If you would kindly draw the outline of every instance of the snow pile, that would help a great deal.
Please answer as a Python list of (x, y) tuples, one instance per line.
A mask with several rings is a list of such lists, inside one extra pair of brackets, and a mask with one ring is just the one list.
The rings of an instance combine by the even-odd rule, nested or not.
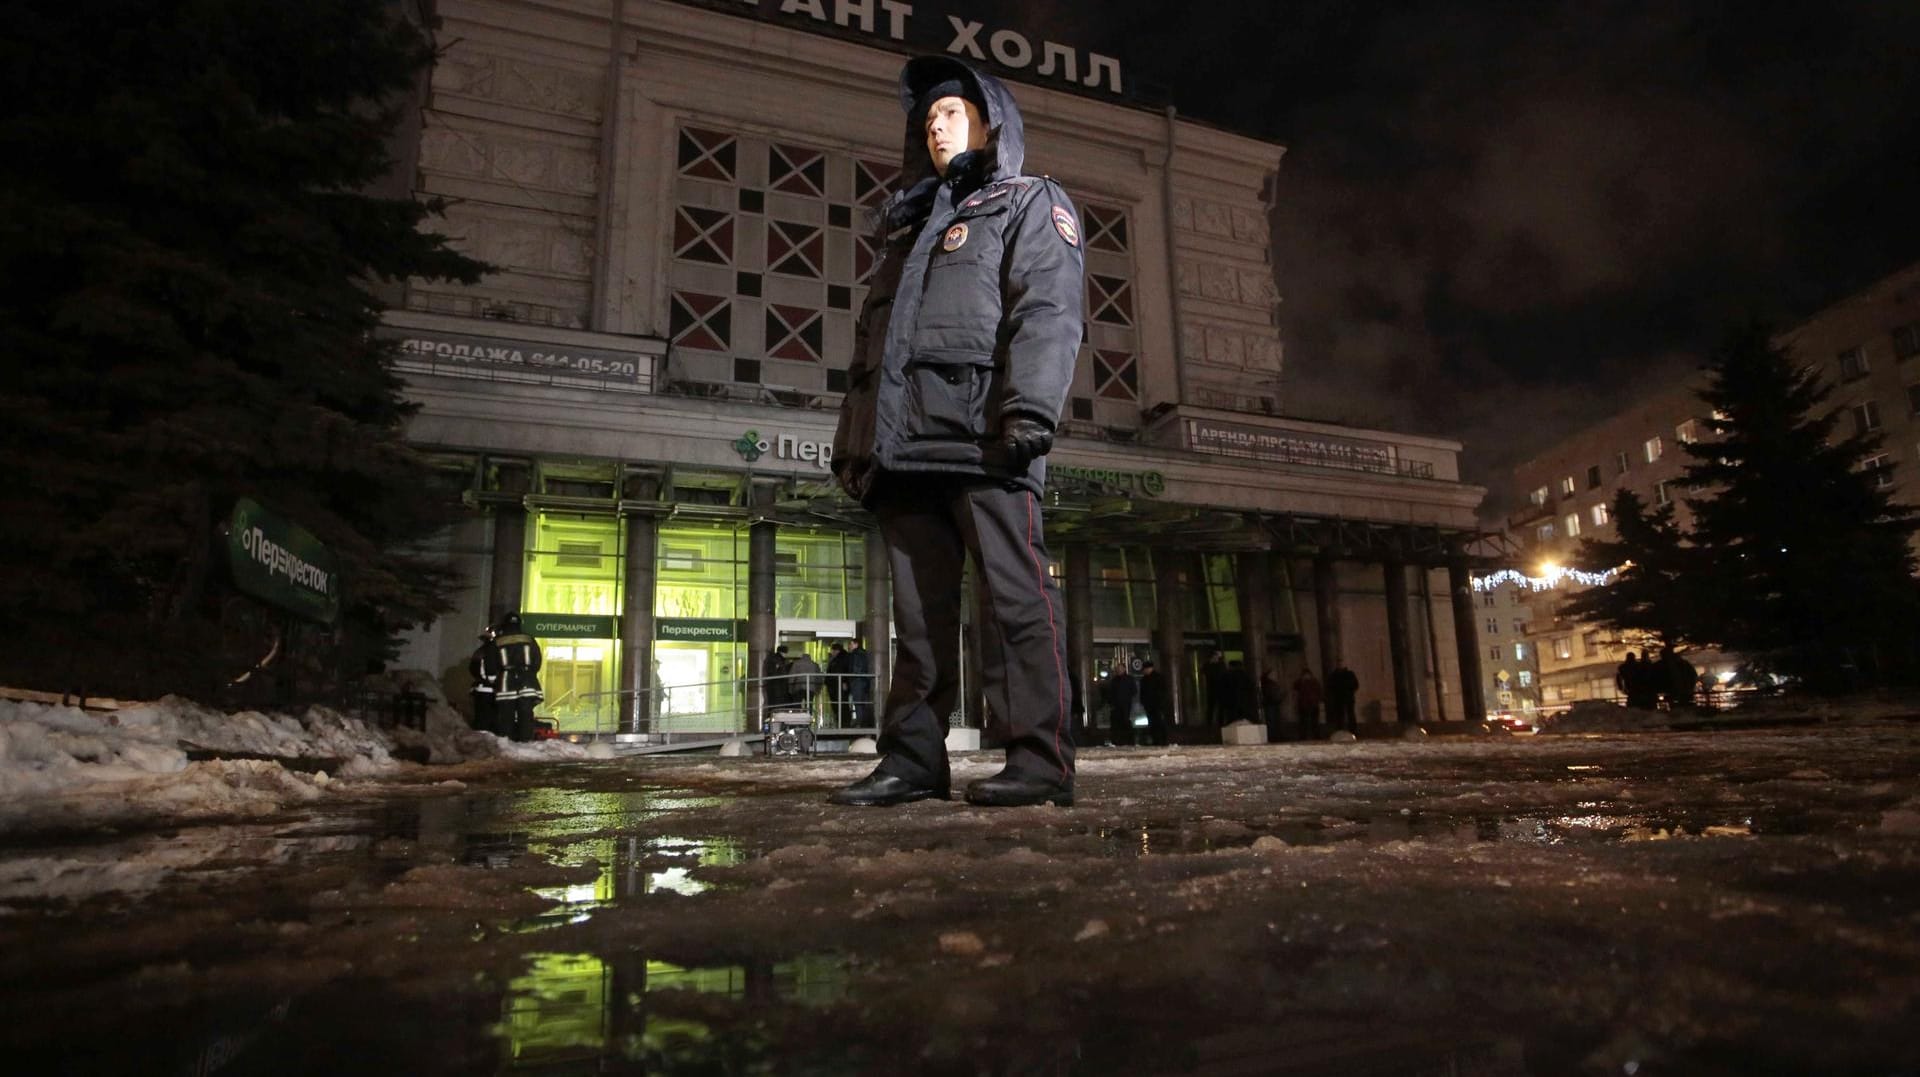
[(496, 759), (530, 762), (613, 757), (610, 745), (583, 746), (556, 740), (517, 745), (469, 728), (426, 675), (393, 678), (428, 697), (425, 728), (385, 730), (321, 705), (298, 714), (250, 712), (224, 713), (175, 696), (102, 713), (57, 704), (0, 700), (0, 829), (89, 826), (116, 821), (260, 815), (323, 796), (335, 778), (366, 779), (392, 775), (405, 765), (398, 756), (438, 765)]

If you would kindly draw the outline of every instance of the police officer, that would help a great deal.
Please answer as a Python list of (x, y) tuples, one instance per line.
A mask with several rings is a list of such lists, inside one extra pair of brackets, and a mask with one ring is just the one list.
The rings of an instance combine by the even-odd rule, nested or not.
[(495, 642), (503, 666), (497, 696), (503, 735), (520, 742), (535, 740), (536, 723), (534, 713), (537, 704), (544, 698), (538, 674), (542, 663), (541, 650), (536, 640), (522, 630), (521, 619), (517, 613), (508, 613), (502, 620)]
[(832, 457), (836, 477), (878, 518), (892, 570), (898, 655), (881, 719), (880, 763), (871, 775), (831, 794), (834, 804), (890, 805), (951, 794), (945, 735), (960, 681), (958, 601), (966, 559), (973, 559), (985, 599), (978, 641), (986, 703), (1007, 728), (1006, 763), (1000, 774), (971, 783), (966, 799), (980, 805), (1071, 804), (1075, 759), (1064, 648), (1064, 609), (1049, 572), (1039, 505), (1053, 433), (1065, 403), (1083, 333), (1083, 256), (1078, 214), (1053, 180), (1024, 174), (1024, 126), (1011, 94), (999, 81), (949, 57), (934, 56), (909, 60), (899, 81), (907, 122), (901, 186), (882, 207), (886, 251), (862, 310)]

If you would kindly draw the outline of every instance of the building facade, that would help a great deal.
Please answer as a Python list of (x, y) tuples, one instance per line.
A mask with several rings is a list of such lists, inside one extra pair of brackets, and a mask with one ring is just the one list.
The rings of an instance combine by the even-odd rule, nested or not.
[[(1693, 525), (1681, 479), (1690, 459), (1679, 447), (1708, 435), (1700, 392), (1706, 376), (1699, 374), (1673, 384), (1652, 386), (1616, 415), (1575, 432), (1514, 470), (1511, 489), (1525, 504), (1504, 522), (1534, 580), (1553, 580), (1555, 585), (1531, 593), (1528, 640), (1537, 652), (1541, 707), (1557, 709), (1579, 700), (1617, 698), (1614, 673), (1628, 651), (1644, 649), (1648, 640), (1627, 638), (1558, 616), (1556, 609), (1569, 590), (1583, 585), (1562, 571), (1581, 537), (1614, 537), (1610, 508), (1618, 490), (1632, 490), (1651, 508), (1674, 505), (1676, 523), (1685, 531)], [(1775, 338), (1775, 343), (1833, 387), (1826, 405), (1842, 414), (1834, 434), (1879, 433), (1883, 449), (1863, 465), (1897, 502), (1920, 505), (1920, 263), (1824, 309)], [(1688, 656), (1706, 674), (1727, 675), (1736, 663), (1731, 656), (1707, 653)]]
[(1088, 267), (1087, 337), (1052, 465), (1046, 523), (1068, 607), (1069, 657), (1083, 685), (1116, 663), (1150, 654), (1175, 676), (1179, 714), (1197, 720), (1200, 654), (1221, 649), (1254, 672), (1347, 664), (1361, 676), (1363, 711), (1379, 722), (1462, 720), (1481, 707), (1469, 568), (1481, 490), (1458, 481), (1456, 442), (1283, 418), (1276, 392), (1282, 358), (1266, 221), (1282, 147), (1144, 108), (1121, 92), (1121, 66), (1087, 51), (945, 16), (930, 49), (912, 6), (872, 0), (704, 4), (657, 0), (467, 0), (438, 4), (440, 49), (418, 142), (418, 194), (452, 200), (442, 228), (495, 270), (477, 286), (411, 281), (386, 321), (417, 413), (408, 432), (474, 510), (438, 551), (469, 584), (455, 613), (409, 640), (405, 662), (458, 678), (479, 625), (517, 608), (547, 650), (546, 709), (566, 731), (668, 734), (738, 730), (762, 705), (756, 675), (770, 649), (866, 639), (884, 684), (890, 598), (872, 522), (832, 486), (828, 456), (856, 316), (876, 257), (870, 215), (898, 175), (903, 124), (894, 85), (904, 52), (947, 49), (1012, 79), (1028, 128), (1029, 168), (1060, 180), (1079, 207)]

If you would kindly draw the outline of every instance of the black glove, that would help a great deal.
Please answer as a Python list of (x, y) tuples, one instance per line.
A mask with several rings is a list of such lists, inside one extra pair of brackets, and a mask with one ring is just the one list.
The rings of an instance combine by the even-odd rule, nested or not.
[(1016, 468), (1024, 469), (1031, 461), (1048, 453), (1053, 445), (1053, 431), (1050, 425), (1038, 419), (1023, 415), (1015, 415), (1003, 420), (1000, 431), (1001, 443)]

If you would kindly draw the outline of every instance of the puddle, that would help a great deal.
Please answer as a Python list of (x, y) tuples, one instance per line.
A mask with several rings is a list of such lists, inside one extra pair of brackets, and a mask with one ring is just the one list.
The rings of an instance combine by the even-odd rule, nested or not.
[(1807, 833), (1808, 827), (1787, 823), (1761, 828), (1751, 816), (1705, 819), (1639, 814), (1576, 813), (1474, 817), (1447, 814), (1383, 813), (1362, 819), (1328, 818), (1256, 828), (1231, 823), (1209, 826), (1210, 820), (1179, 826), (1108, 827), (1077, 832), (1099, 843), (1101, 856), (1122, 858), (1195, 853), (1249, 847), (1262, 838), (1272, 837), (1292, 846), (1320, 846), (1348, 843), (1363, 845), (1406, 842), (1451, 846), (1485, 843), (1545, 845), (1630, 842), (1685, 837), (1723, 838)]

